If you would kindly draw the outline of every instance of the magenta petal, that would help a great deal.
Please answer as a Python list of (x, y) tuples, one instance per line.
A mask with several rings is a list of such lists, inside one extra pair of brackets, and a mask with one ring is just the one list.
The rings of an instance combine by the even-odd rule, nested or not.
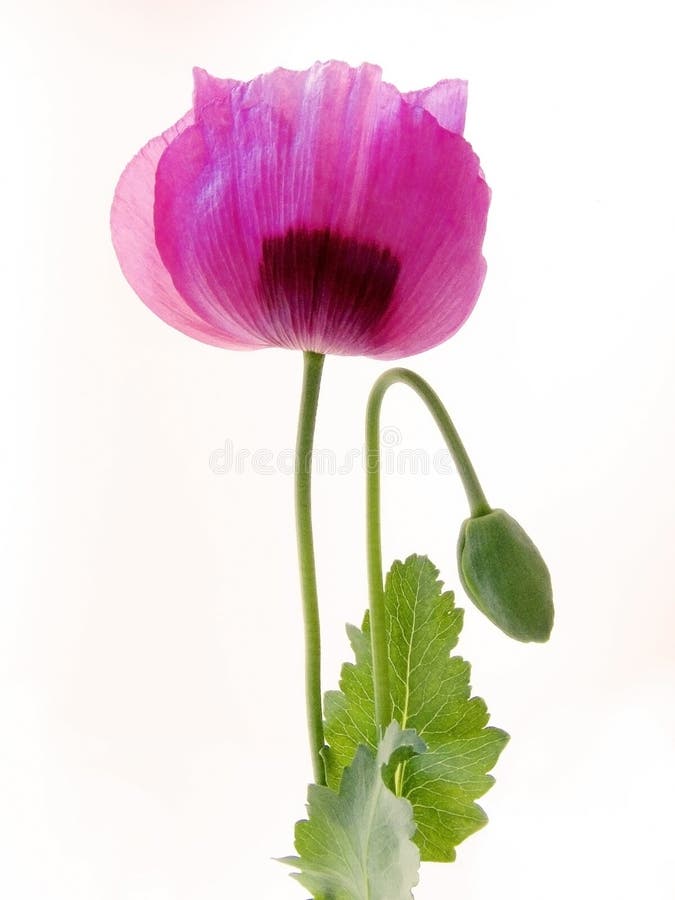
[(127, 240), (115, 240), (127, 277), (149, 305), (182, 330), (225, 346), (282, 346), (328, 352), (391, 358), (413, 354), (441, 343), (463, 323), (476, 301), (486, 269), (481, 250), (490, 196), (475, 155), (461, 135), (466, 107), (466, 82), (448, 80), (424, 90), (403, 95), (382, 80), (379, 68), (366, 64), (355, 70), (343, 63), (329, 61), (299, 73), (280, 69), (246, 83), (213, 78), (202, 70), (195, 70), (194, 123), (184, 119), (169, 136), (152, 143), (130, 166), (134, 179), (125, 172), (118, 192), (126, 205), (123, 226), (130, 226), (129, 206), (140, 222), (143, 264), (130, 267)]
[(462, 135), (464, 130), (468, 90), (467, 81), (456, 79), (441, 81), (429, 88), (401, 95), (410, 105), (420, 106), (433, 115), (442, 127), (454, 133)]
[[(401, 102), (394, 87), (382, 85), (379, 68), (365, 65), (356, 71), (341, 63), (318, 64), (304, 74), (281, 71), (247, 85), (224, 86), (218, 101), (219, 82), (211, 83), (199, 72), (196, 85), (197, 123), (167, 150), (158, 168), (156, 198), (157, 241), (163, 259), (182, 295), (198, 313), (217, 327), (232, 320), (268, 344), (340, 353), (365, 353), (373, 323), (373, 309), (361, 309), (358, 300), (371, 298), (381, 308), (392, 288), (385, 275), (386, 261), (377, 232), (361, 233), (353, 228), (366, 201), (360, 185), (368, 179), (368, 153), (384, 97)], [(315, 263), (334, 280), (309, 293), (308, 248), (324, 248), (329, 255)], [(289, 249), (298, 254), (296, 283), (292, 286), (287, 273), (280, 275), (279, 289), (270, 292), (270, 253), (275, 253), (273, 264), (289, 264)], [(368, 276), (350, 297), (344, 293), (349, 262)], [(279, 243), (287, 235), (290, 245)], [(263, 260), (263, 247), (270, 251)]]
[(163, 156), (157, 171), (155, 195), (155, 227), (157, 244), (162, 260), (182, 295), (196, 313), (216, 329), (234, 329), (247, 334), (252, 343), (271, 345), (279, 342), (269, 336), (269, 326), (259, 308), (257, 293), (258, 273), (264, 231), (259, 220), (264, 215), (266, 199), (262, 147), (271, 147), (270, 157), (276, 157), (275, 145), (279, 137), (276, 118), (268, 109), (267, 133), (247, 127), (247, 115), (234, 118), (229, 101), (212, 103), (209, 108), (210, 124), (189, 128), (170, 146)]
[(193, 67), (193, 74), (194, 87), (193, 94), (193, 105), (196, 118), (201, 109), (212, 102), (228, 98), (234, 89), (242, 83), (232, 79), (222, 79), (213, 77), (201, 67)]
[(204, 111), (215, 102), (220, 101), (233, 102), (238, 109), (244, 109), (260, 103), (273, 107), (281, 114), (291, 117), (304, 97), (305, 85), (310, 73), (323, 64), (316, 64), (310, 71), (296, 71), (278, 68), (272, 72), (261, 75), (249, 82), (242, 82), (214, 77), (204, 70), (197, 67), (193, 68), (194, 88), (194, 107), (196, 120), (200, 122), (204, 117)]
[(248, 346), (248, 342), (233, 334), (213, 328), (191, 309), (176, 290), (171, 277), (161, 260), (156, 244), (153, 214), (156, 170), (162, 154), (175, 138), (194, 122), (194, 113), (190, 111), (177, 123), (160, 136), (153, 139), (128, 164), (118, 182), (111, 211), (111, 227), (113, 244), (124, 274), (131, 286), (148, 307), (166, 322), (183, 333), (213, 345), (235, 349), (241, 349)]
[(368, 355), (389, 359), (419, 353), (446, 340), (464, 323), (474, 306), (482, 286), (486, 268), (482, 248), (491, 193), (482, 177), (478, 159), (467, 142), (460, 136), (445, 130), (426, 112), (404, 104), (398, 111), (396, 126), (386, 129), (372, 155), (372, 180), (364, 189), (369, 226), (402, 260), (401, 273), (391, 305), (373, 336)]

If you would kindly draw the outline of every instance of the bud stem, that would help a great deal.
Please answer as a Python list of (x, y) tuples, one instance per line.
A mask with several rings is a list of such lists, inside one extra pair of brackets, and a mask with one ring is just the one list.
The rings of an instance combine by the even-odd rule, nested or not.
[(391, 698), (389, 684), (388, 638), (386, 631), (381, 539), (380, 462), (380, 415), (383, 398), (389, 387), (398, 382), (408, 385), (424, 401), (440, 430), (462, 481), (469, 504), (472, 517), (479, 517), (491, 511), (472, 464), (450, 417), (439, 397), (427, 382), (413, 371), (403, 368), (392, 368), (381, 375), (374, 384), (369, 397), (366, 416), (367, 506), (367, 550), (370, 608), (370, 624), (373, 667), (376, 724), (382, 734), (392, 719)]

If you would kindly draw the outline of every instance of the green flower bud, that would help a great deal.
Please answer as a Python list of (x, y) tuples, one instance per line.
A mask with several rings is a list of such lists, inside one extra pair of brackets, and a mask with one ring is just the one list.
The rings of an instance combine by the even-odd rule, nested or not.
[(554, 613), (551, 580), (547, 566), (536, 547), (519, 524), (503, 510), (497, 509), (483, 515), (465, 520), (462, 526), (458, 546), (458, 562), (461, 581), (467, 594), (478, 608), (505, 633), (516, 640), (543, 642), (549, 638), (553, 624)]

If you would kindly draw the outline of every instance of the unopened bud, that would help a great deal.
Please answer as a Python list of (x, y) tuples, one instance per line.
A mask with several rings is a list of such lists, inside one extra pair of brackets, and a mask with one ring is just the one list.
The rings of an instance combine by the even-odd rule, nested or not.
[(495, 509), (486, 514), (465, 520), (462, 526), (458, 546), (458, 562), (461, 581), (467, 594), (477, 607), (506, 634), (517, 640), (543, 642), (549, 638), (553, 624), (554, 614), (550, 574), (541, 554), (520, 525), (503, 510)]

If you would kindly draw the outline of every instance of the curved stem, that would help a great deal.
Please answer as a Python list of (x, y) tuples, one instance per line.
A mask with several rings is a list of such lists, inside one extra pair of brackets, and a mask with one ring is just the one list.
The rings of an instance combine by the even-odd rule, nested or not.
[(324, 359), (324, 355), (308, 351), (304, 352), (304, 372), (297, 435), (295, 477), (295, 501), (297, 540), (304, 622), (305, 644), (305, 677), (307, 718), (315, 784), (325, 785), (325, 768), (321, 754), (324, 744), (321, 685), (321, 650), (318, 599), (312, 526), (311, 493), (312, 455), (316, 414)]
[(389, 681), (388, 647), (385, 617), (381, 537), (380, 483), (380, 453), (379, 438), (381, 406), (385, 393), (392, 384), (399, 382), (408, 385), (423, 400), (440, 429), (464, 486), (472, 517), (484, 516), (491, 510), (465, 449), (445, 407), (436, 393), (427, 382), (413, 371), (403, 368), (393, 368), (382, 374), (374, 384), (369, 397), (366, 416), (367, 490), (367, 545), (370, 610), (370, 622), (375, 698), (375, 713), (377, 726), (382, 733), (391, 720), (392, 714)]

